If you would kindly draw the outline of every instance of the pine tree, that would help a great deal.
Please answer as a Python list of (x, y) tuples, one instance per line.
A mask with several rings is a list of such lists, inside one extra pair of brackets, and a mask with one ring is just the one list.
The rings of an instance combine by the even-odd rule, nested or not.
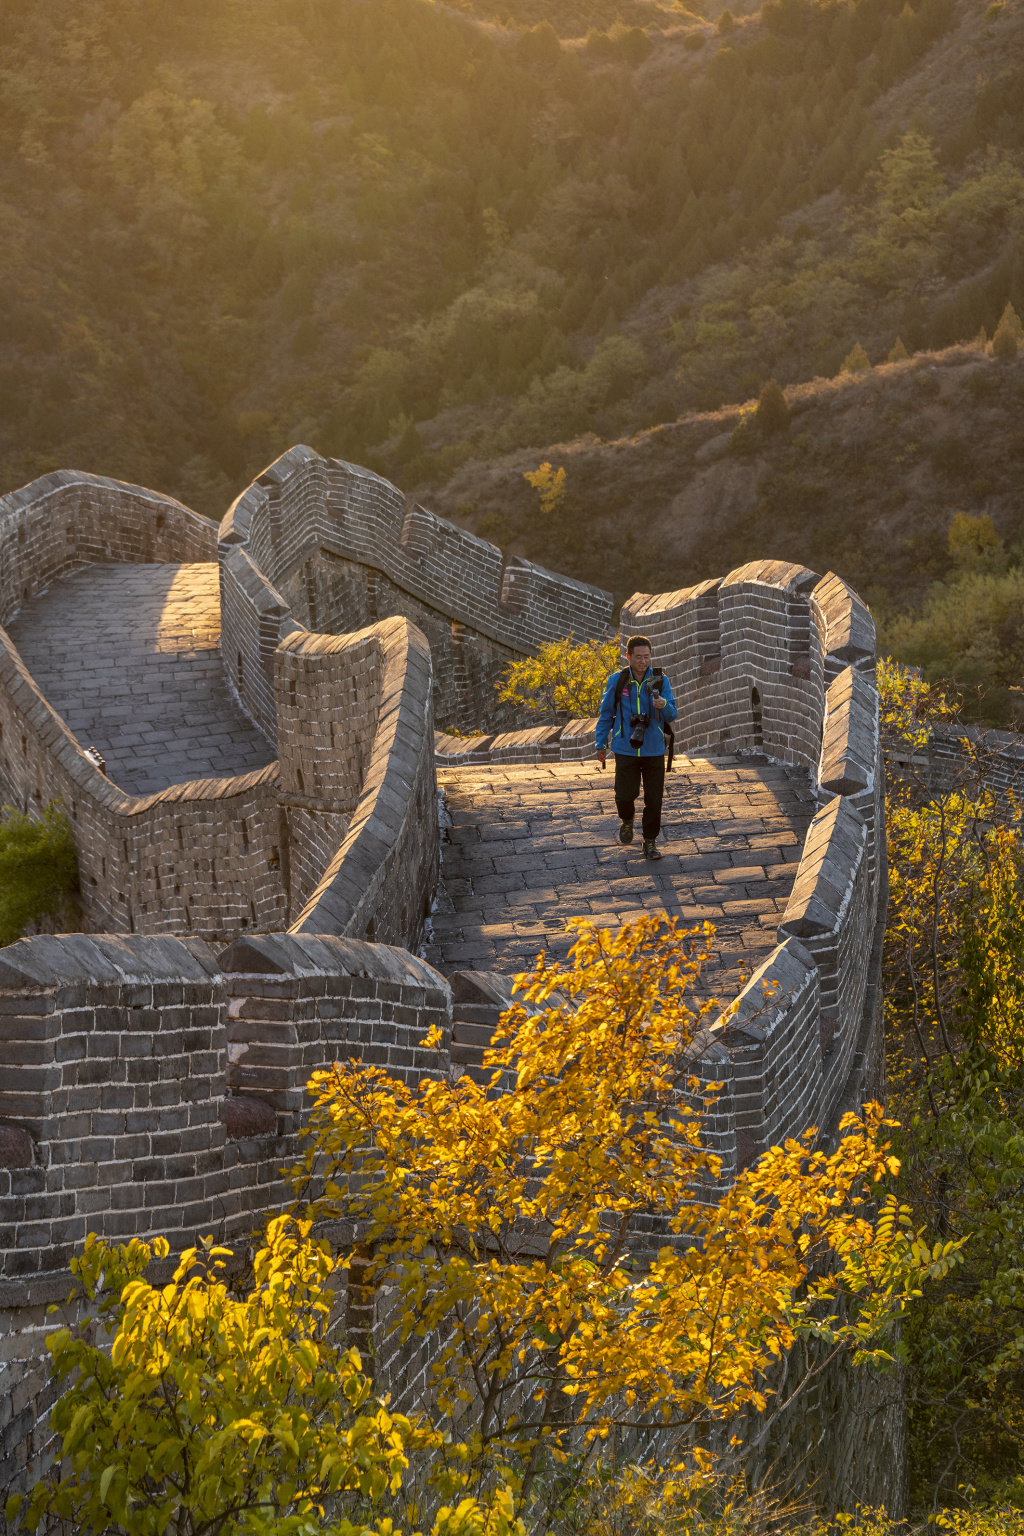
[[(1009, 362), (1016, 358), (1018, 350), (1018, 337), (1011, 322), (1005, 310), (1003, 315), (996, 329), (992, 342), (992, 353), (993, 357)], [(1012, 313), (1013, 319), (1017, 319), (1016, 314), (1008, 304), (1007, 309)], [(1017, 320), (1018, 329), (1021, 323)]]
[(871, 369), (872, 365), (862, 345), (858, 342), (844, 360), (840, 369), (840, 373), (857, 373)]
[(887, 362), (893, 363), (906, 359), (909, 355), (908, 351), (901, 338), (898, 335), (895, 341), (887, 356)]
[(1012, 302), (1008, 299), (1002, 313), (997, 331), (1004, 326), (1009, 330), (1018, 344), (1024, 343), (1024, 327)]
[(756, 423), (762, 434), (767, 437), (787, 431), (790, 423), (791, 412), (783, 390), (775, 379), (770, 379), (765, 385), (761, 393), (756, 411)]

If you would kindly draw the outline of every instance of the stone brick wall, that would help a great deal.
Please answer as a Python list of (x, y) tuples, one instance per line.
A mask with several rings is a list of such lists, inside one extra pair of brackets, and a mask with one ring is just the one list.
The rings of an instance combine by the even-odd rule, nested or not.
[[(47, 1417), (54, 1395), (46, 1356), (47, 1304), (64, 1301), (72, 1285), (67, 1265), (90, 1231), (114, 1241), (165, 1235), (175, 1254), (211, 1231), (221, 1241), (243, 1238), (292, 1197), (279, 1169), (295, 1157), (305, 1081), (316, 1068), (358, 1055), (412, 1084), (446, 1067), (452, 1000), (444, 978), (403, 950), (333, 938), (281, 934), (241, 939), (220, 956), (198, 939), (70, 936), (26, 938), (0, 951), (0, 1500), (25, 1486), (52, 1455)], [(435, 1025), (442, 1031), (442, 1051), (424, 1052), (419, 1043)], [(157, 1280), (167, 1275), (167, 1264), (151, 1271)]]
[[(294, 1150), (306, 1079), (317, 1067), (358, 1054), (414, 1082), (446, 1061), (419, 1044), (432, 1023), (451, 1041), (451, 990), (429, 966), (380, 942), (416, 945), (437, 873), (436, 761), (502, 763), (584, 758), (593, 750), (593, 720), (474, 738), (434, 737), (431, 646), (404, 609), (422, 613), (442, 666), (441, 692), (470, 714), (483, 708), (494, 669), (551, 637), (602, 632), (611, 609), (609, 596), (517, 561), (404, 500), (380, 477), (297, 448), (273, 465), (234, 505), (220, 529), (223, 664), (244, 706), (277, 745), (279, 761), (253, 774), (128, 797), (97, 770), (37, 689), (0, 629), (0, 797), (32, 810), (53, 797), (65, 803), (79, 844), (87, 921), (113, 935), (23, 939), (0, 955), (0, 1307), (0, 1414), (6, 1487), (17, 1487), (30, 1460), (46, 1455), (49, 1390), (41, 1357), (45, 1303), (66, 1293), (69, 1256), (90, 1229), (111, 1237), (165, 1233), (179, 1249), (205, 1231), (237, 1236), (288, 1198), (279, 1167)], [(742, 992), (737, 1012), (715, 1020), (693, 1044), (696, 1077), (725, 1085), (705, 1132), (730, 1176), (772, 1142), (816, 1124), (830, 1138), (840, 1114), (884, 1087), (878, 978), (886, 883), (873, 629), (865, 606), (837, 577), (763, 560), (679, 593), (635, 596), (623, 609), (623, 632), (647, 631), (680, 703), (679, 750), (759, 753), (807, 769), (819, 801), (775, 948)], [(210, 559), (210, 526), (168, 499), (86, 476), (52, 476), (0, 503), (1, 615), (88, 559)], [(386, 1366), (399, 1387), (422, 1378), (426, 1343)], [(233, 941), (219, 958), (202, 936)]]
[[(359, 1059), (413, 1085), (446, 1067), (450, 1045), (452, 1003), (449, 985), (424, 962), (385, 947), (332, 937), (292, 935), (250, 936), (237, 941), (220, 956), (229, 1001), (227, 1082), (231, 1091), (259, 1101), (273, 1108), (278, 1136), (294, 1137), (300, 1128), (309, 1076), (332, 1062)], [(427, 1030), (437, 1025), (444, 1043), (441, 1052), (425, 1052), (419, 1044)]]
[(0, 625), (9, 625), (24, 602), (42, 592), (56, 580), (88, 564), (100, 562), (209, 562), (217, 558), (217, 525), (166, 496), (138, 487), (80, 472), (60, 470), (0, 498)]
[(60, 801), (68, 812), (78, 852), (82, 908), (86, 927), (97, 932), (226, 934), (246, 927), (275, 928), (285, 924), (285, 895), (280, 874), (276, 763), (240, 777), (179, 784), (144, 798), (127, 794), (98, 770), (36, 687), (6, 633), (0, 629), (0, 802), (36, 814), (50, 800)]
[[(8, 635), (0, 628), (0, 800), (35, 814), (50, 800), (61, 800), (70, 817), (79, 855), (84, 923), (93, 931), (196, 934), (217, 943), (246, 929), (276, 930), (301, 917), (307, 929), (315, 910), (317, 927), (417, 945), (435, 885), (438, 843), (432, 739), (430, 656), (422, 635), (402, 617), (385, 620), (351, 636), (317, 636), (300, 626), (243, 549), (231, 547), (222, 566), (222, 658), (229, 682), (264, 733), (279, 746), (280, 762), (250, 774), (178, 784), (149, 797), (130, 796), (100, 772), (31, 679)], [(112, 481), (60, 472), (0, 501), (0, 546), (11, 558), (1, 569), (7, 620), (21, 602), (89, 560), (212, 561), (217, 552), (213, 525), (167, 498)]]
[[(424, 637), (407, 620), (395, 618), (353, 637), (292, 635), (278, 652), (277, 694), (288, 693), (283, 707), (302, 713), (297, 677), (315, 678), (322, 707), (304, 752), (305, 779), (296, 760), (290, 794), (313, 812), (331, 802), (350, 817), (343, 839), (291, 924), (295, 933), (335, 933), (416, 946), (436, 885), (439, 852), (430, 653)], [(363, 692), (376, 724), (372, 737), (354, 725), (344, 703)], [(337, 779), (335, 801), (316, 801), (318, 784), (331, 791), (334, 763), (346, 757), (353, 759), (353, 770)], [(303, 797), (302, 786), (314, 792)]]
[(701, 1073), (727, 1083), (718, 1111), (724, 1122), (716, 1151), (741, 1167), (779, 1138), (816, 1124), (825, 1136), (833, 1135), (842, 1110), (859, 1106), (878, 1053), (878, 941), (885, 919), (884, 792), (879, 740), (873, 623), (864, 604), (840, 579), (781, 562), (759, 561), (732, 572), (725, 579), (670, 594), (634, 597), (622, 609), (622, 635), (643, 630), (652, 638), (656, 658), (669, 674), (679, 706), (676, 743), (683, 752), (750, 751), (809, 769), (821, 808), (810, 827), (789, 903), (778, 930), (779, 946), (747, 984), (739, 1000), (739, 1012), (712, 1027), (715, 1046)]
[(722, 580), (659, 596), (637, 595), (622, 607), (621, 634), (641, 632), (650, 635), (657, 660), (670, 676), (680, 710), (675, 736), (679, 750), (757, 750), (785, 762), (814, 762), (818, 757), (823, 686), (823, 657), (818, 627), (812, 623), (808, 594), (818, 578), (805, 568), (774, 561), (760, 561), (738, 568)]
[(955, 722), (932, 725), (930, 737), (924, 747), (912, 749), (909, 743), (889, 742), (885, 750), (887, 770), (899, 778), (913, 781), (937, 793), (959, 792), (974, 795), (985, 786), (1002, 798), (1011, 797), (1019, 800), (1024, 794), (1024, 737), (1018, 732), (996, 730)]
[[(513, 656), (531, 653), (540, 643), (574, 632), (581, 638), (606, 633), (612, 613), (612, 595), (515, 557), (505, 561), (500, 549), (416, 505), (407, 511), (403, 494), (378, 475), (344, 462), (324, 459), (299, 445), (278, 459), (235, 502), (220, 526), (225, 656), (253, 656), (252, 693), (259, 693), (259, 661), (253, 651), (253, 637), (263, 632), (268, 646), (274, 618), (283, 636), (295, 621), (310, 629), (352, 629), (399, 613), (411, 618), (427, 633), (434, 656), (437, 718), (461, 727), (500, 722), (508, 714), (495, 704), (493, 682)], [(243, 551), (266, 582), (260, 597), (234, 551)], [(243, 694), (255, 719), (261, 715)]]
[[(656, 659), (670, 677), (679, 709), (677, 749), (694, 755), (751, 752), (808, 769), (820, 807), (809, 831), (775, 950), (743, 989), (738, 1013), (703, 1031), (693, 1065), (699, 1080), (726, 1084), (706, 1133), (727, 1174), (751, 1161), (774, 1141), (815, 1125), (830, 1137), (843, 1111), (884, 1090), (877, 977), (887, 900), (884, 848), (884, 783), (879, 736), (873, 623), (863, 602), (839, 578), (781, 562), (760, 560), (725, 577), (669, 594), (633, 596), (621, 611), (621, 638), (640, 631), (651, 636)], [(593, 753), (596, 720), (471, 738), (437, 737), (437, 761), (447, 766), (576, 759)]]

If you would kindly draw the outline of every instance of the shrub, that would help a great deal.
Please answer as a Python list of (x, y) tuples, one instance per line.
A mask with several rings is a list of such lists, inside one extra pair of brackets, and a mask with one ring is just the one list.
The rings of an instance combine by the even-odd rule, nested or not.
[(787, 431), (790, 424), (791, 412), (783, 390), (776, 380), (770, 379), (765, 385), (761, 393), (756, 411), (756, 421), (758, 427), (764, 436), (770, 436)]
[(729, 451), (739, 456), (750, 456), (758, 450), (761, 442), (761, 436), (756, 417), (756, 408), (752, 410), (748, 408), (742, 411), (738, 422), (729, 435), (728, 443)]
[(557, 34), (549, 21), (543, 20), (521, 35), (517, 46), (520, 57), (524, 63), (545, 65), (556, 62), (561, 55), (561, 46)]
[(939, 442), (932, 451), (931, 460), (933, 469), (936, 474), (953, 479), (965, 479), (973, 472), (975, 465), (974, 457), (970, 447), (964, 439), (954, 435), (950, 435)]
[(948, 536), (948, 546), (955, 565), (963, 570), (994, 569), (1003, 564), (1003, 542), (996, 532), (990, 515), (972, 516), (965, 513), (957, 513), (951, 523)]
[[(324, 1244), (310, 1240), (308, 1224), (281, 1217), (269, 1223), (247, 1294), (236, 1295), (223, 1269), (232, 1251), (206, 1243), (183, 1254), (170, 1286), (154, 1288), (144, 1277), (149, 1260), (168, 1256), (166, 1239), (114, 1248), (89, 1235), (82, 1257), (71, 1262), (85, 1304), (95, 1303), (113, 1335), (112, 1350), (97, 1347), (80, 1327), (59, 1329), (47, 1339), (57, 1380), (68, 1383), (53, 1410), (52, 1427), (63, 1439), (61, 1474), (35, 1484), (24, 1516), (30, 1531), (45, 1520), (68, 1521), (76, 1528), (139, 1536), (216, 1531), (254, 1536), (318, 1530), (355, 1534), (380, 1498), (401, 1481), (409, 1448), (431, 1437), (374, 1401), (358, 1352), (338, 1338), (339, 1311), (332, 1306), (331, 1277), (340, 1267)], [(7, 1503), (7, 1519), (16, 1521), (24, 1501), (17, 1494)], [(324, 1518), (325, 1510), (342, 1517), (338, 1525)]]
[(70, 925), (77, 919), (77, 909), (74, 897), (78, 887), (77, 856), (70, 825), (62, 807), (51, 802), (37, 822), (12, 807), (4, 808), (0, 822), (0, 945), (12, 944), (27, 927), (45, 917), (61, 917)]
[(1024, 573), (1020, 569), (994, 570), (981, 567), (962, 568), (950, 582), (933, 586), (918, 613), (892, 616), (879, 626), (881, 643), (889, 647), (899, 662), (922, 667), (929, 682), (953, 678), (964, 690), (985, 690), (965, 713), (990, 725), (1010, 725), (1019, 714), (1019, 695), (1013, 694), (1024, 671)]
[(683, 44), (685, 50), (689, 52), (697, 52), (705, 46), (706, 38), (702, 32), (689, 33), (684, 39)]
[(1021, 321), (1012, 302), (1008, 299), (1000, 318), (999, 327), (1007, 327), (1019, 345), (1024, 341), (1024, 325)]
[(898, 335), (895, 341), (887, 356), (887, 362), (896, 362), (906, 359), (909, 355), (908, 351), (901, 338)]
[(611, 39), (617, 53), (632, 67), (636, 67), (644, 62), (651, 52), (653, 47), (651, 40), (643, 29), (637, 26), (627, 27), (617, 22), (612, 28)]
[(536, 471), (524, 472), (523, 478), (538, 492), (540, 511), (547, 516), (558, 510), (566, 496), (566, 471), (564, 467), (554, 469), (550, 462), (544, 461)]

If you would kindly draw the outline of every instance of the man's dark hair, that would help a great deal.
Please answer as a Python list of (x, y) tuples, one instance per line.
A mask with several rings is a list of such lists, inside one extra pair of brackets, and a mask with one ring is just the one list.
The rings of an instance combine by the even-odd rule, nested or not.
[(638, 646), (646, 646), (653, 651), (649, 638), (642, 634), (632, 636), (629, 640), (626, 647), (627, 655), (631, 657)]

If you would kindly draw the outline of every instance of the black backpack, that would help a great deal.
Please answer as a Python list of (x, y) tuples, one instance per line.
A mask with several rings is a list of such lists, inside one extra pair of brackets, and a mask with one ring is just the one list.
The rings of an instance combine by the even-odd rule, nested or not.
[[(628, 733), (625, 728), (625, 718), (622, 703), (622, 692), (632, 678), (632, 669), (628, 665), (620, 673), (616, 683), (616, 692), (617, 706), (623, 717), (623, 734), (628, 740)], [(667, 739), (667, 755), (666, 772), (671, 772), (673, 768), (674, 750), (674, 731), (671, 722), (666, 722), (661, 726)]]

